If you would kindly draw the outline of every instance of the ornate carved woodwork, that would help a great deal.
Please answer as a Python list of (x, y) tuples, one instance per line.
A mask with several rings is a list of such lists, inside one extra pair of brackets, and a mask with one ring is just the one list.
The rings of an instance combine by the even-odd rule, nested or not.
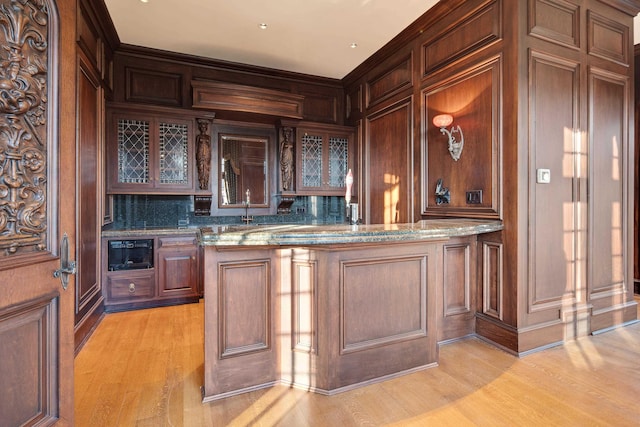
[(0, 241), (1, 257), (45, 251), (48, 245), (47, 240), (48, 223), (47, 219), (48, 143), (52, 129), (48, 116), (50, 112), (48, 103), (51, 74), (49, 70), (49, 5), (45, 0), (5, 1), (0, 4), (0, 43), (3, 47), (0, 51)]
[(285, 191), (289, 191), (293, 190), (293, 179), (295, 175), (294, 156), (293, 127), (283, 127), (281, 131), (282, 135), (282, 139), (280, 143), (280, 175), (282, 190)]
[(199, 133), (196, 138), (197, 147), (196, 156), (197, 169), (198, 173), (199, 188), (202, 190), (209, 190), (209, 184), (211, 165), (211, 138), (209, 134), (209, 126), (210, 120), (206, 119), (197, 119)]

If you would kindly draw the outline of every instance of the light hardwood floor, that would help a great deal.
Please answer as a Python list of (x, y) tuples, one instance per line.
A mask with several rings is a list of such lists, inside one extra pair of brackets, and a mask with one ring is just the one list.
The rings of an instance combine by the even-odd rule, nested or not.
[(515, 357), (475, 338), (468, 339), (441, 347), (438, 367), (329, 397), (278, 386), (206, 404), (201, 403), (200, 389), (203, 375), (203, 303), (110, 314), (106, 316), (75, 359), (75, 378), (76, 426), (296, 426), (468, 426), (640, 426), (640, 323), (578, 340), (521, 358)]

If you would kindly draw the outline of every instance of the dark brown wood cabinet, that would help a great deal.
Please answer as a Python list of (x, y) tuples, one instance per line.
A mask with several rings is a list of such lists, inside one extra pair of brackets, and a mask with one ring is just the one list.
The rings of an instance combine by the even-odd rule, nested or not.
[(114, 111), (109, 118), (109, 134), (107, 144), (108, 193), (156, 193), (171, 194), (194, 191), (194, 120), (189, 118), (185, 119), (168, 114), (132, 111)]
[(343, 126), (306, 123), (299, 123), (296, 129), (296, 193), (302, 195), (345, 195), (345, 179), (349, 169), (352, 168), (352, 154), (354, 139), (354, 132), (353, 128)]
[(157, 263), (156, 263), (158, 290), (158, 298), (194, 297), (198, 295), (199, 289), (198, 283), (199, 273), (199, 248), (195, 236), (173, 236), (169, 237), (159, 237), (158, 240)]
[(201, 297), (201, 281), (202, 275), (200, 269), (200, 250), (195, 233), (161, 235), (151, 239), (155, 250), (153, 257), (154, 262), (152, 268), (120, 270), (109, 270), (108, 247), (110, 240), (149, 239), (149, 236), (135, 235), (114, 235), (102, 238), (103, 264), (103, 273), (102, 278), (105, 310), (109, 312), (195, 302)]

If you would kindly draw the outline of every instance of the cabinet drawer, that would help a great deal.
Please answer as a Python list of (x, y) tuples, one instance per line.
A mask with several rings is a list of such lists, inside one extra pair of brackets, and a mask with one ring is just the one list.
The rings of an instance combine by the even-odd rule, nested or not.
[(137, 273), (119, 272), (117, 273), (111, 273), (107, 275), (107, 299), (110, 301), (119, 301), (117, 302), (133, 301), (153, 298), (155, 295), (155, 277), (153, 272)]
[(167, 247), (185, 247), (183, 246), (191, 247), (195, 247), (198, 243), (196, 235), (191, 235), (189, 236), (181, 236), (159, 237), (158, 239), (159, 241), (158, 248)]

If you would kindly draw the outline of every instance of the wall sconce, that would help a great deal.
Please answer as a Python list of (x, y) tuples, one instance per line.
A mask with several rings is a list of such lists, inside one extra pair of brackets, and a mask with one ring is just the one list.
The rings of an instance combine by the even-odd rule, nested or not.
[[(457, 126), (452, 126), (450, 130), (446, 129), (453, 121), (453, 116), (449, 114), (441, 114), (435, 116), (433, 119), (433, 124), (440, 128), (441, 133), (447, 135), (448, 139), (448, 149), (454, 161), (459, 160), (463, 149), (464, 141), (463, 133), (459, 125)], [(456, 141), (455, 133), (459, 133), (460, 137), (460, 141)]]

